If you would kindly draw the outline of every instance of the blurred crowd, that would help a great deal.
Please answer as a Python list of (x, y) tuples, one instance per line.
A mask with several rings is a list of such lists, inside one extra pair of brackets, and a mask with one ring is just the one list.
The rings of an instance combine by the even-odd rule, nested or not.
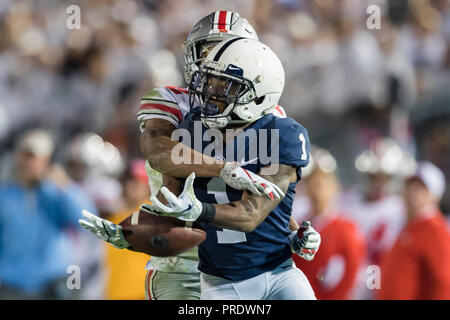
[[(355, 263), (341, 295), (322, 297), (372, 299), (374, 290), (367, 290), (367, 265), (378, 265), (394, 244), (409, 220), (403, 196), (405, 178), (418, 170), (420, 161), (427, 161), (443, 172), (444, 184), (438, 205), (442, 214), (450, 213), (450, 7), (448, 0), (230, 0), (225, 2), (217, 0), (73, 0), (3, 0), (0, 4), (0, 178), (0, 298), (111, 299), (144, 299), (145, 255), (134, 253), (124, 257), (77, 226), (82, 208), (119, 222), (149, 198), (149, 193), (140, 148), (136, 114), (141, 96), (151, 88), (162, 86), (184, 86), (182, 45), (192, 26), (202, 17), (216, 10), (236, 11), (254, 26), (261, 41), (267, 44), (279, 55), (286, 73), (285, 91), (280, 102), (288, 114), (307, 128), (313, 144), (326, 150), (325, 174), (317, 174), (331, 189), (324, 196), (336, 209), (314, 208), (315, 199), (304, 183), (300, 182), (293, 214), (300, 221), (314, 212), (328, 211), (346, 218), (334, 228), (347, 230), (348, 242), (354, 242)], [(344, 279), (347, 264), (338, 259), (323, 262), (323, 269), (312, 277), (330, 289)], [(81, 266), (81, 290), (66, 290), (67, 265)], [(368, 29), (369, 5), (377, 5), (381, 10), (380, 29)], [(80, 6), (81, 29), (68, 29), (67, 20), (74, 11), (67, 10), (70, 5)]]

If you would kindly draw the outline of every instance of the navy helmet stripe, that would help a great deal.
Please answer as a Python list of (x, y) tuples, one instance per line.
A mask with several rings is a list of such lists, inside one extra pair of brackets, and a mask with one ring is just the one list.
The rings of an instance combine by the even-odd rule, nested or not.
[(224, 51), (233, 43), (239, 40), (244, 39), (243, 37), (240, 37), (232, 39), (223, 45), (216, 54), (213, 60), (217, 62), (220, 58)]

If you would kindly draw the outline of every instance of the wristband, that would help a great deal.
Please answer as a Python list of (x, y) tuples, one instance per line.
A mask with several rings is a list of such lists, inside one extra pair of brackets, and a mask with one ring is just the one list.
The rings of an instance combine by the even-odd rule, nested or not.
[(202, 222), (209, 223), (213, 221), (215, 217), (216, 211), (216, 210), (213, 204), (207, 203), (202, 202), (202, 211), (200, 215), (197, 220), (198, 222)]

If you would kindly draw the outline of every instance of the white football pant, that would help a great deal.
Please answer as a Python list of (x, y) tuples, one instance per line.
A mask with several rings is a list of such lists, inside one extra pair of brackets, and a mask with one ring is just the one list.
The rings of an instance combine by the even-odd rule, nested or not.
[(308, 280), (302, 271), (296, 267), (292, 259), (289, 259), (273, 270), (242, 281), (233, 281), (207, 274), (202, 272), (200, 277), (201, 289), (201, 300), (315, 300), (316, 298), (313, 290)]

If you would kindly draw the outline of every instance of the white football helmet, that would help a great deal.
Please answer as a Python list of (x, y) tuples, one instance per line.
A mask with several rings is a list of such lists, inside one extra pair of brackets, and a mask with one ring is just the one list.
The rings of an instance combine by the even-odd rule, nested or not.
[(186, 82), (189, 84), (191, 82), (193, 73), (198, 70), (200, 64), (202, 59), (202, 53), (210, 49), (210, 47), (218, 43), (223, 40), (236, 37), (248, 38), (258, 40), (257, 34), (251, 24), (237, 13), (229, 11), (216, 11), (199, 20), (191, 30), (187, 39), (182, 45), (182, 49), (185, 60), (184, 73)]
[(362, 152), (355, 160), (355, 167), (359, 172), (367, 174), (380, 174), (406, 176), (411, 175), (416, 169), (417, 165), (414, 157), (405, 150), (403, 150), (397, 142), (391, 138), (384, 137), (373, 140), (369, 149)]
[[(199, 95), (203, 104), (201, 119), (206, 126), (212, 128), (223, 128), (230, 124), (253, 122), (272, 111), (277, 105), (284, 88), (285, 78), (284, 69), (277, 55), (266, 45), (256, 40), (241, 38), (234, 38), (223, 41), (214, 47), (204, 59), (199, 70), (194, 73), (193, 79), (189, 86), (189, 93)], [(228, 105), (221, 114), (214, 104), (207, 102), (211, 100), (224, 102)]]

